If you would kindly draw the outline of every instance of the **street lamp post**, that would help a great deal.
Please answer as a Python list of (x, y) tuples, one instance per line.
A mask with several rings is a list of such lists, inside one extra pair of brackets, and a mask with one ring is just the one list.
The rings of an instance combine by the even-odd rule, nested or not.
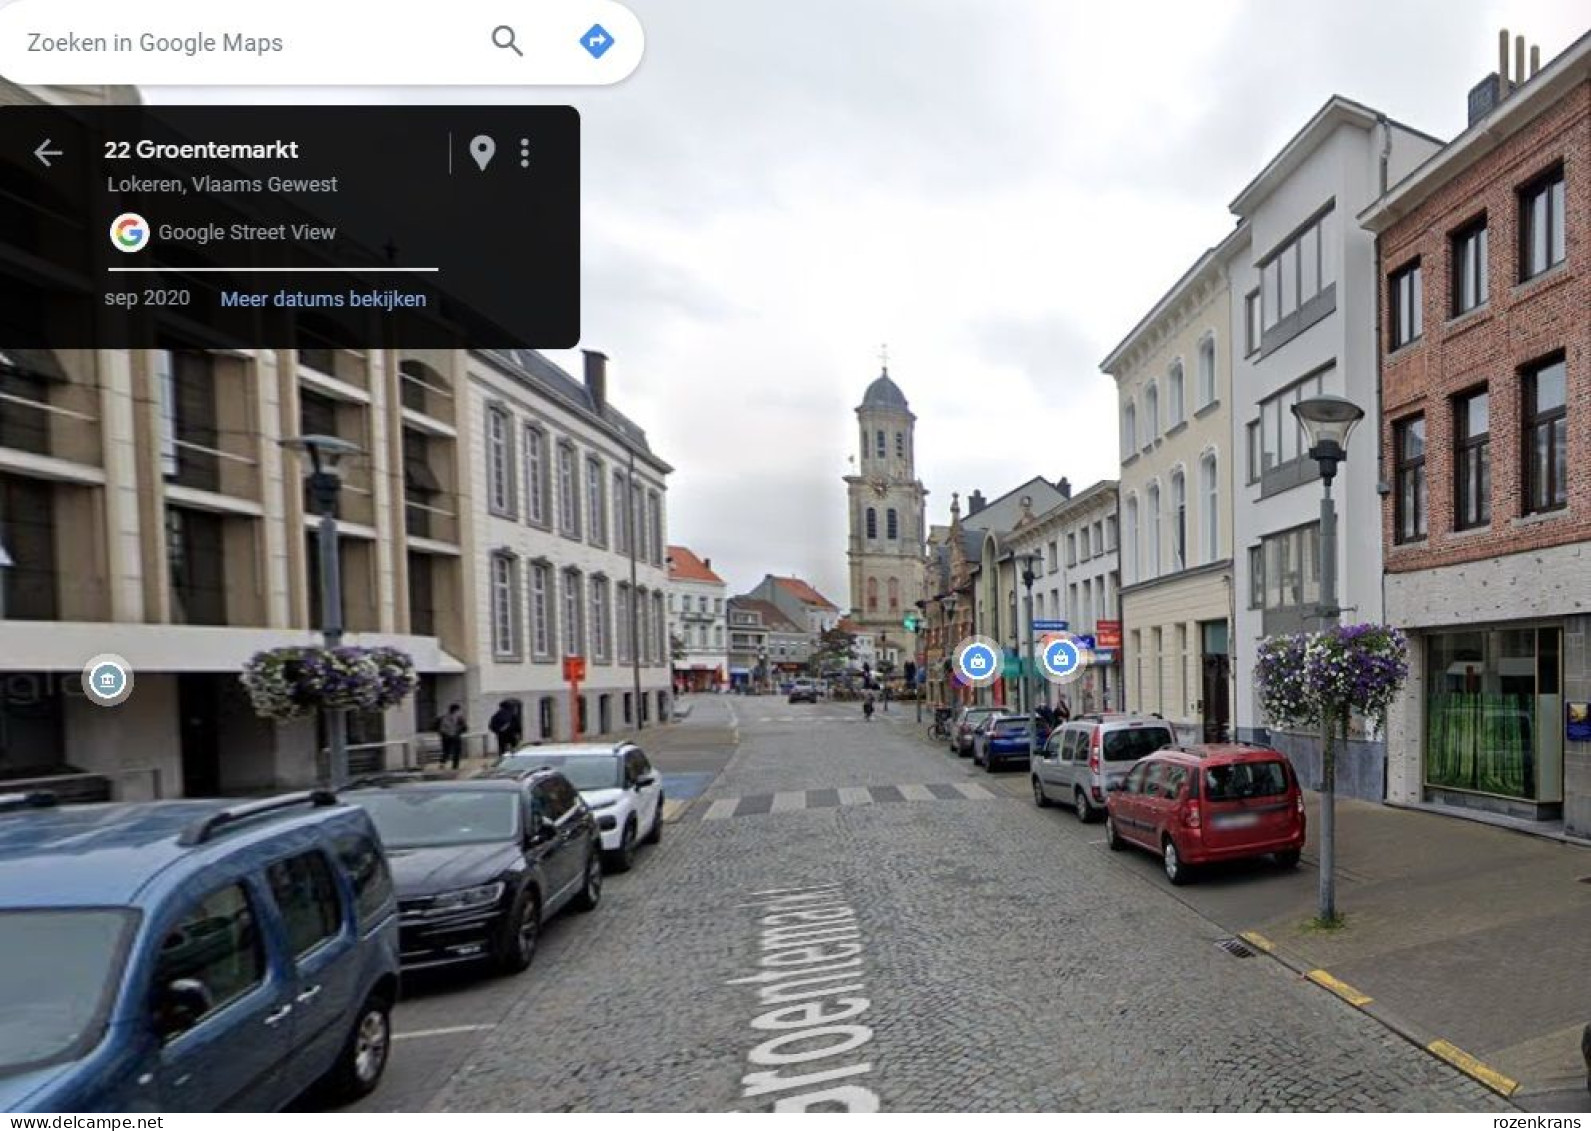
[(918, 609), (917, 626), (913, 634), (914, 657), (916, 661), (912, 690), (915, 704), (915, 722), (922, 723), (922, 695), (919, 689), (927, 687), (927, 674), (925, 670), (927, 662), (927, 648), (918, 644), (923, 638), (922, 628), (926, 621), (926, 600), (917, 600), (914, 605)]
[(1036, 751), (1037, 715), (1031, 681), (1035, 664), (1034, 650), (1033, 597), (1033, 586), (1038, 576), (1035, 570), (1037, 556), (1031, 552), (1022, 555), (1022, 580), (1025, 588), (1026, 640), (1026, 663), (1024, 667), (1022, 684), (1029, 718), (1028, 729), (1030, 762)]
[[(1323, 631), (1339, 623), (1341, 612), (1338, 602), (1336, 571), (1336, 511), (1330, 488), (1339, 464), (1345, 460), (1347, 439), (1365, 412), (1347, 399), (1333, 395), (1322, 395), (1300, 401), (1291, 408), (1306, 432), (1311, 445), (1307, 455), (1318, 463), (1324, 487), (1320, 511), (1319, 553), (1321, 574), (1317, 615)], [(1334, 737), (1332, 730), (1336, 720), (1328, 715), (1322, 721), (1322, 745), (1321, 828), (1318, 900), (1320, 921), (1330, 923), (1336, 919), (1334, 893)]]
[[(309, 491), (319, 517), (317, 536), (323, 644), (329, 650), (340, 646), (344, 630), (342, 614), (337, 505), (342, 482), (339, 468), (343, 459), (361, 451), (357, 446), (336, 436), (306, 435), (284, 442), (305, 457)], [(345, 708), (324, 711), (328, 750), (327, 783), (333, 789), (341, 788), (348, 781), (348, 765)]]

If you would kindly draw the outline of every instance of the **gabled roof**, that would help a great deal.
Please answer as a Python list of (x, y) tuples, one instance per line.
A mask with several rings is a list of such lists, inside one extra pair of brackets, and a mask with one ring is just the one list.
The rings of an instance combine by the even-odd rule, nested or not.
[(723, 580), (700, 558), (686, 547), (671, 545), (667, 547), (669, 579), (677, 581), (696, 581), (723, 584)]
[(748, 597), (738, 597), (733, 599), (733, 603), (738, 609), (754, 611), (761, 615), (763, 627), (771, 631), (782, 633), (804, 634), (805, 629), (789, 620), (775, 605), (770, 602)]
[(769, 575), (776, 585), (805, 604), (837, 611), (837, 607), (820, 593), (809, 583), (802, 579), (793, 577), (781, 577)]

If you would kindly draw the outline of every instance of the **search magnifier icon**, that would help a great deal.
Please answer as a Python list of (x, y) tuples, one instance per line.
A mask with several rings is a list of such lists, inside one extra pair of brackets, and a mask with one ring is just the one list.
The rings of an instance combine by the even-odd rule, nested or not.
[(491, 39), (494, 46), (500, 49), (512, 50), (516, 55), (523, 57), (523, 53), (517, 45), (514, 27), (507, 25), (499, 25), (492, 30)]

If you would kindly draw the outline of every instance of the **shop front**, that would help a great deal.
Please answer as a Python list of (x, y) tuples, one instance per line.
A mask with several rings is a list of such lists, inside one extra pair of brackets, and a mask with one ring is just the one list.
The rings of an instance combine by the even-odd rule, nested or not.
[(1566, 722), (1564, 686), (1565, 633), (1563, 621), (1531, 624), (1515, 624), (1418, 633), (1423, 701), (1421, 780), (1424, 801), (1450, 807), (1484, 810), (1532, 820), (1555, 820), (1564, 817)]

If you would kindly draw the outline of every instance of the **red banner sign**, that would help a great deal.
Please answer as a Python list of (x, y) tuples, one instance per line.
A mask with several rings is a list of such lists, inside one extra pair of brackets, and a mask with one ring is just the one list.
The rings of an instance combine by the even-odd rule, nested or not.
[(583, 682), (586, 677), (586, 659), (581, 656), (566, 656), (563, 661), (563, 677), (566, 682), (576, 683)]
[(1121, 635), (1122, 625), (1120, 621), (1110, 620), (1100, 620), (1096, 622), (1095, 631), (1096, 644), (1099, 649), (1106, 650), (1118, 650), (1121, 646)]

